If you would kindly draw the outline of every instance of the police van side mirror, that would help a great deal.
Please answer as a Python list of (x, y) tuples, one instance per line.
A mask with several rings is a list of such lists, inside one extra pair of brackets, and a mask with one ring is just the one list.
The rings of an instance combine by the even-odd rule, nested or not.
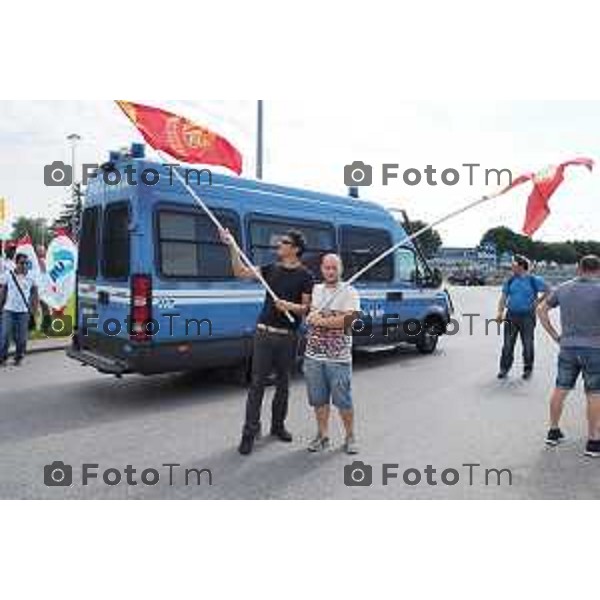
[(433, 273), (433, 287), (438, 288), (442, 287), (444, 278), (443, 279), (443, 274), (441, 270), (438, 268), (434, 268)]
[(443, 274), (439, 268), (434, 268), (431, 272), (431, 274), (423, 280), (423, 287), (432, 289), (436, 289), (440, 288), (443, 284)]

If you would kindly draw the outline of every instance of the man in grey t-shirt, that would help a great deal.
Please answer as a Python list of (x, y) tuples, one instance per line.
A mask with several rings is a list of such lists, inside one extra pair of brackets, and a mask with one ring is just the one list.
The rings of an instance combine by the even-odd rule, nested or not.
[[(546, 442), (549, 446), (556, 446), (565, 439), (560, 429), (560, 421), (567, 396), (573, 390), (581, 374), (583, 378), (588, 402), (589, 439), (585, 455), (596, 458), (600, 456), (600, 257), (593, 255), (582, 258), (577, 278), (558, 287), (540, 306), (539, 313), (541, 323), (552, 339), (560, 345), (557, 383), (551, 399), (551, 426)], [(560, 306), (562, 334), (558, 333), (550, 318), (549, 312)]]

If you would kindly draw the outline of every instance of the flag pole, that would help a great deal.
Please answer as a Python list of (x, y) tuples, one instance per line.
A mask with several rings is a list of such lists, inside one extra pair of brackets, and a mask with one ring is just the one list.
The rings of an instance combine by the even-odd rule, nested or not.
[[(177, 179), (205, 213), (220, 232), (226, 230), (213, 212), (190, 185), (179, 171), (176, 166), (170, 163), (168, 158), (160, 151), (155, 149), (156, 153), (163, 163), (171, 167), (172, 171)], [(262, 285), (274, 302), (278, 302), (280, 300), (271, 287), (265, 279), (260, 270), (249, 258), (240, 247), (235, 239), (232, 235), (231, 238), (233, 247), (247, 267), (251, 269), (257, 279)], [(288, 310), (284, 312), (291, 324), (295, 324), (295, 320)]]
[(460, 208), (430, 224), (404, 239), (372, 261), (348, 280), (347, 285), (351, 285), (359, 279), (379, 263), (402, 247), (415, 240), (436, 227), (477, 207), (492, 200), (501, 195), (501, 192), (492, 196), (485, 196)]
[[(188, 192), (217, 228), (220, 232), (225, 229), (214, 214), (176, 168), (170, 163), (168, 158), (164, 152), (151, 146), (157, 155), (165, 165), (170, 165), (176, 177), (183, 187)], [(275, 303), (280, 300), (271, 287), (266, 281), (259, 268), (254, 265), (242, 250), (232, 235), (233, 246), (236, 252), (238, 252), (240, 257), (252, 271), (257, 279)], [(115, 101), (118, 107), (133, 124), (137, 127), (137, 125), (130, 114), (119, 101)], [(291, 324), (295, 324), (295, 320), (288, 310), (283, 312)]]
[(373, 260), (351, 277), (348, 281), (344, 282), (344, 286), (336, 291), (326, 302), (316, 310), (321, 311), (326, 310), (340, 294), (343, 288), (353, 284), (369, 271), (402, 247), (406, 246), (434, 228), (475, 208), (505, 194), (508, 189), (504, 189), (490, 196), (485, 196), (462, 207), (446, 215), (400, 241)]

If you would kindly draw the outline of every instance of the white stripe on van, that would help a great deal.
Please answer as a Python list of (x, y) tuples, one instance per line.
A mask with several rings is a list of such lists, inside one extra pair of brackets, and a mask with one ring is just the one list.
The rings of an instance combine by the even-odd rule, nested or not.
[[(153, 304), (159, 304), (167, 300), (171, 300), (190, 305), (222, 303), (259, 303), (264, 301), (265, 293), (252, 290), (153, 290)], [(438, 291), (411, 290), (367, 291), (358, 290), (361, 300), (386, 302), (388, 293), (402, 293), (404, 300), (417, 300), (432, 301), (441, 298)], [(81, 299), (97, 301), (99, 292), (108, 294), (110, 302), (121, 304), (129, 304), (131, 300), (131, 294), (130, 289), (99, 286), (92, 292), (88, 286), (79, 286), (79, 295)]]

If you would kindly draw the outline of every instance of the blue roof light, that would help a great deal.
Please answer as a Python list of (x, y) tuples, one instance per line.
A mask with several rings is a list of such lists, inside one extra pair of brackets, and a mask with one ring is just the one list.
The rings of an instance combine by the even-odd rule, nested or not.
[(144, 159), (145, 157), (145, 145), (140, 143), (133, 143), (131, 147), (131, 157), (134, 159)]

